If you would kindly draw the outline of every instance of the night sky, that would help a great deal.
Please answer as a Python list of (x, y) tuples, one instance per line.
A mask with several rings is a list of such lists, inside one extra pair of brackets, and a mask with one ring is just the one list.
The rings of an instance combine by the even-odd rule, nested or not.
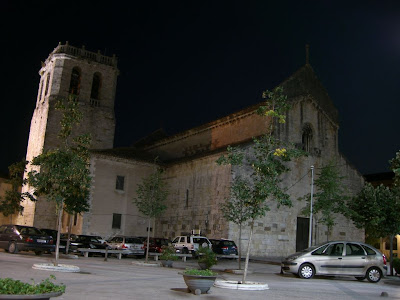
[(115, 106), (116, 122), (115, 147), (127, 146), (161, 127), (170, 135), (219, 118), (261, 101), (262, 91), (274, 87), (288, 77), (305, 63), (305, 45), (310, 44), (310, 63), (338, 110), (340, 121), (339, 138), (340, 150), (363, 175), (389, 171), (388, 160), (394, 157), (400, 146), (400, 1), (204, 1), (130, 1), (113, 1), (106, 4), (96, 1), (4, 1), (0, 3), (2, 33), (1, 54), (2, 60), (1, 131), (2, 143), (0, 161), (0, 173), (7, 174), (7, 166), (25, 157), (30, 123), (35, 105), (40, 77), (38, 73), (41, 63), (60, 42), (79, 47), (85, 45), (86, 49), (108, 55), (117, 54), (119, 73)]

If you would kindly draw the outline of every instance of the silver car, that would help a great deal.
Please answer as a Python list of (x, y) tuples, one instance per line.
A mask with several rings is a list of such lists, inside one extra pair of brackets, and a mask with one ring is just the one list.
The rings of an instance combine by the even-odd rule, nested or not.
[(364, 280), (366, 277), (370, 282), (377, 283), (386, 273), (386, 256), (370, 245), (361, 242), (339, 241), (332, 241), (317, 246), (313, 246), (304, 250), (291, 255), (285, 258), (281, 264), (282, 271), (296, 274), (302, 278), (309, 279), (316, 275), (326, 275), (341, 276), (345, 275), (352, 276), (359, 280)]
[(136, 237), (124, 236), (116, 236), (107, 241), (107, 243), (111, 249), (123, 250), (124, 251), (123, 256), (132, 255), (143, 256), (145, 255), (144, 244), (140, 239)]

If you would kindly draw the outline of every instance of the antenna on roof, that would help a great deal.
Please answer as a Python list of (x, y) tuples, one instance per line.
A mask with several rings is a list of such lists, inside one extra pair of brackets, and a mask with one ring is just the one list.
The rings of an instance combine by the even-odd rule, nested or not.
[(309, 65), (309, 46), (307, 43), (305, 47), (306, 49), (306, 65)]

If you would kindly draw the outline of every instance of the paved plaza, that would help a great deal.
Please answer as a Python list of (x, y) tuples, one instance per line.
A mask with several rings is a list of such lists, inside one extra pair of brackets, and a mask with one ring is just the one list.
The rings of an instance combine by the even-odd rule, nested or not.
[[(400, 277), (386, 277), (377, 284), (373, 284), (366, 281), (360, 282), (353, 278), (339, 277), (317, 277), (310, 280), (301, 279), (293, 275), (280, 275), (280, 266), (276, 263), (252, 260), (249, 265), (251, 273), (247, 276), (248, 281), (268, 283), (269, 289), (262, 291), (246, 291), (226, 289), (213, 287), (210, 294), (196, 295), (188, 293), (182, 277), (179, 273), (186, 268), (198, 267), (196, 260), (176, 261), (173, 268), (142, 266), (143, 259), (127, 258), (119, 260), (111, 256), (106, 262), (103, 257), (95, 257), (61, 258), (60, 263), (80, 267), (80, 273), (66, 273), (33, 269), (32, 265), (38, 263), (47, 263), (55, 259), (50, 255), (36, 256), (30, 253), (11, 254), (0, 251), (0, 277), (9, 277), (29, 282), (33, 279), (36, 283), (46, 278), (51, 274), (55, 275), (58, 283), (64, 283), (67, 288), (63, 295), (53, 299), (150, 299), (154, 300), (163, 299), (211, 299), (215, 300), (256, 299), (382, 299), (382, 295), (389, 295), (384, 299), (400, 299)], [(218, 280), (240, 280), (243, 276), (223, 271), (227, 269), (237, 269), (237, 261), (223, 259), (213, 269), (219, 272)]]

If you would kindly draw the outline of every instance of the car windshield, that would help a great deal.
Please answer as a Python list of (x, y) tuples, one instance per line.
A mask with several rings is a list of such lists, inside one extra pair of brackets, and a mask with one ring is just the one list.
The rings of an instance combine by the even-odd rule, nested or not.
[(31, 227), (26, 227), (16, 226), (17, 229), (21, 235), (42, 235), (43, 233), (39, 230), (37, 228)]
[(81, 236), (77, 238), (77, 241), (80, 242), (84, 241), (85, 242), (89, 242), (100, 243), (100, 242), (97, 238), (93, 237), (83, 236)]
[(223, 245), (226, 246), (231, 246), (229, 247), (236, 246), (234, 242), (232, 241), (223, 241)]
[(125, 243), (132, 244), (142, 244), (141, 240), (137, 238), (126, 238)]
[[(324, 245), (327, 245), (326, 242), (325, 243), (321, 243), (317, 245), (312, 246), (305, 249), (298, 251), (301, 252), (310, 252), (314, 251), (314, 250), (319, 248)], [(326, 247), (322, 247), (323, 250)]]

